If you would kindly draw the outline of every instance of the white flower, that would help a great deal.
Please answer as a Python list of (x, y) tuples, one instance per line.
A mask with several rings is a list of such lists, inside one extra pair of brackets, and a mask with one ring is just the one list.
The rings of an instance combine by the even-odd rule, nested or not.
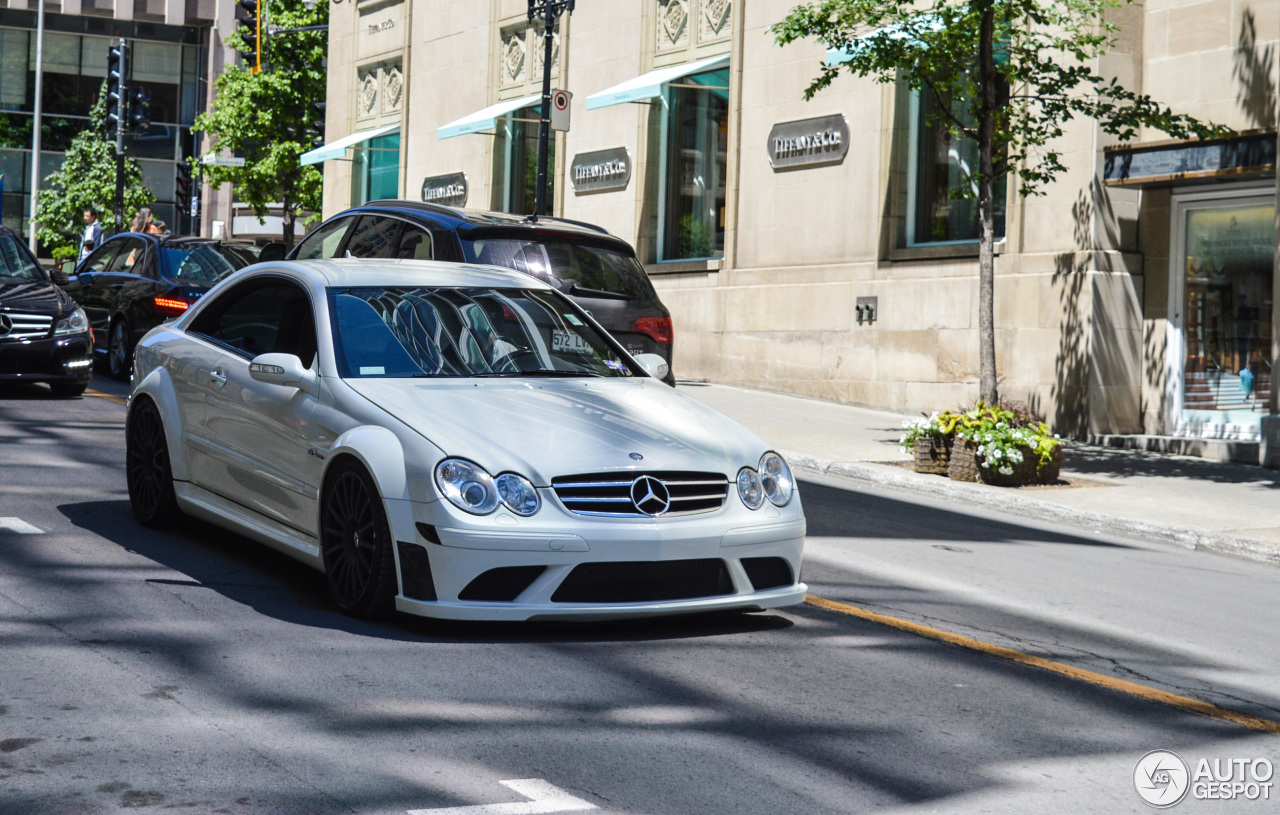
[(998, 472), (1004, 475), (1012, 475), (1013, 471), (1013, 467), (1009, 467), (1005, 466), (1007, 467), (1002, 467), (998, 468)]
[(992, 453), (993, 457), (998, 459), (1003, 456), (1003, 452), (997, 448)]
[(989, 442), (993, 441), (993, 435), (991, 434), (986, 434), (985, 439), (988, 443)]

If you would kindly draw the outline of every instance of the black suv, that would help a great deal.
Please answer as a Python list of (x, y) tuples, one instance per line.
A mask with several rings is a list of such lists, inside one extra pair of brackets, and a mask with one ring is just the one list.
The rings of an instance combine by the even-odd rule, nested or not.
[[(659, 353), (671, 366), (673, 331), (669, 310), (662, 304), (630, 245), (599, 227), (575, 221), (547, 217), (531, 218), (500, 213), (458, 209), (407, 200), (380, 200), (342, 212), (319, 225), (295, 247), (288, 257), (298, 260), (343, 257), (355, 258), (428, 259), (493, 265), (522, 271), (551, 284), (582, 306), (632, 354)], [(669, 371), (666, 382), (674, 384), (674, 374)]]
[(92, 376), (90, 355), (91, 343), (90, 325), (84, 311), (58, 287), (15, 233), (0, 225), (0, 381), (48, 382), (57, 396), (77, 396), (83, 393)]
[(177, 238), (137, 233), (121, 233), (108, 239), (80, 264), (65, 286), (67, 291), (87, 313), (95, 333), (95, 352), (104, 357), (111, 377), (126, 379), (130, 374), (132, 351), (138, 340), (151, 328), (186, 311), (190, 305), (223, 278), (258, 260), (246, 247), (200, 238)]

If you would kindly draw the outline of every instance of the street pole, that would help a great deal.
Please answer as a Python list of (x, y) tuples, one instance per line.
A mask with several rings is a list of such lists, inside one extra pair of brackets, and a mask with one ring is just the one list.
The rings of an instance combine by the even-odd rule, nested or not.
[(551, 116), (551, 77), (553, 49), (554, 22), (564, 11), (573, 12), (576, 0), (528, 0), (528, 18), (531, 22), (541, 14), (544, 27), (544, 52), (537, 174), (534, 218), (547, 214), (547, 194), (550, 126)]
[(114, 202), (115, 234), (123, 232), (123, 220), (124, 202), (123, 198), (124, 178), (124, 140), (129, 96), (127, 82), (130, 72), (128, 68), (129, 61), (127, 40), (120, 37), (119, 44), (122, 56), (121, 61), (120, 98), (118, 110), (116, 134), (115, 177), (115, 195)]
[(45, 19), (45, 0), (38, 0), (38, 11), (34, 101), (32, 162), (28, 227), (29, 248), (33, 256), (37, 251), (37, 231), (36, 216), (41, 177), (40, 172), (40, 160), (42, 129), (41, 124), (42, 116), (43, 50)]

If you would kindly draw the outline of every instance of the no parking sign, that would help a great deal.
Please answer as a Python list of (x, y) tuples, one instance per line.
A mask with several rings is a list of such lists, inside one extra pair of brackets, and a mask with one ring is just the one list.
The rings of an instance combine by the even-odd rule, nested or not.
[(555, 90), (551, 94), (551, 104), (550, 127), (553, 131), (570, 131), (570, 104), (572, 95), (569, 91)]

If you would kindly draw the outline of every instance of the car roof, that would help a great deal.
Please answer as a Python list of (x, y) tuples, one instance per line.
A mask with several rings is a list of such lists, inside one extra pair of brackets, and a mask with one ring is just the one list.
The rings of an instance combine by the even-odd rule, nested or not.
[(494, 287), (550, 290), (552, 287), (528, 275), (500, 267), (427, 260), (361, 259), (329, 259), (325, 260), (283, 261), (260, 264), (250, 268), (263, 271), (274, 269), (294, 271), (318, 276), (323, 286), (336, 288), (370, 286), (401, 287)]
[(452, 229), (465, 232), (470, 228), (500, 227), (533, 232), (553, 232), (625, 243), (622, 239), (612, 235), (602, 227), (581, 221), (540, 215), (535, 221), (529, 216), (518, 215), (474, 209), (454, 208), (432, 203), (399, 199), (380, 199), (343, 211), (340, 215), (372, 211), (392, 212), (409, 217), (427, 217)]

